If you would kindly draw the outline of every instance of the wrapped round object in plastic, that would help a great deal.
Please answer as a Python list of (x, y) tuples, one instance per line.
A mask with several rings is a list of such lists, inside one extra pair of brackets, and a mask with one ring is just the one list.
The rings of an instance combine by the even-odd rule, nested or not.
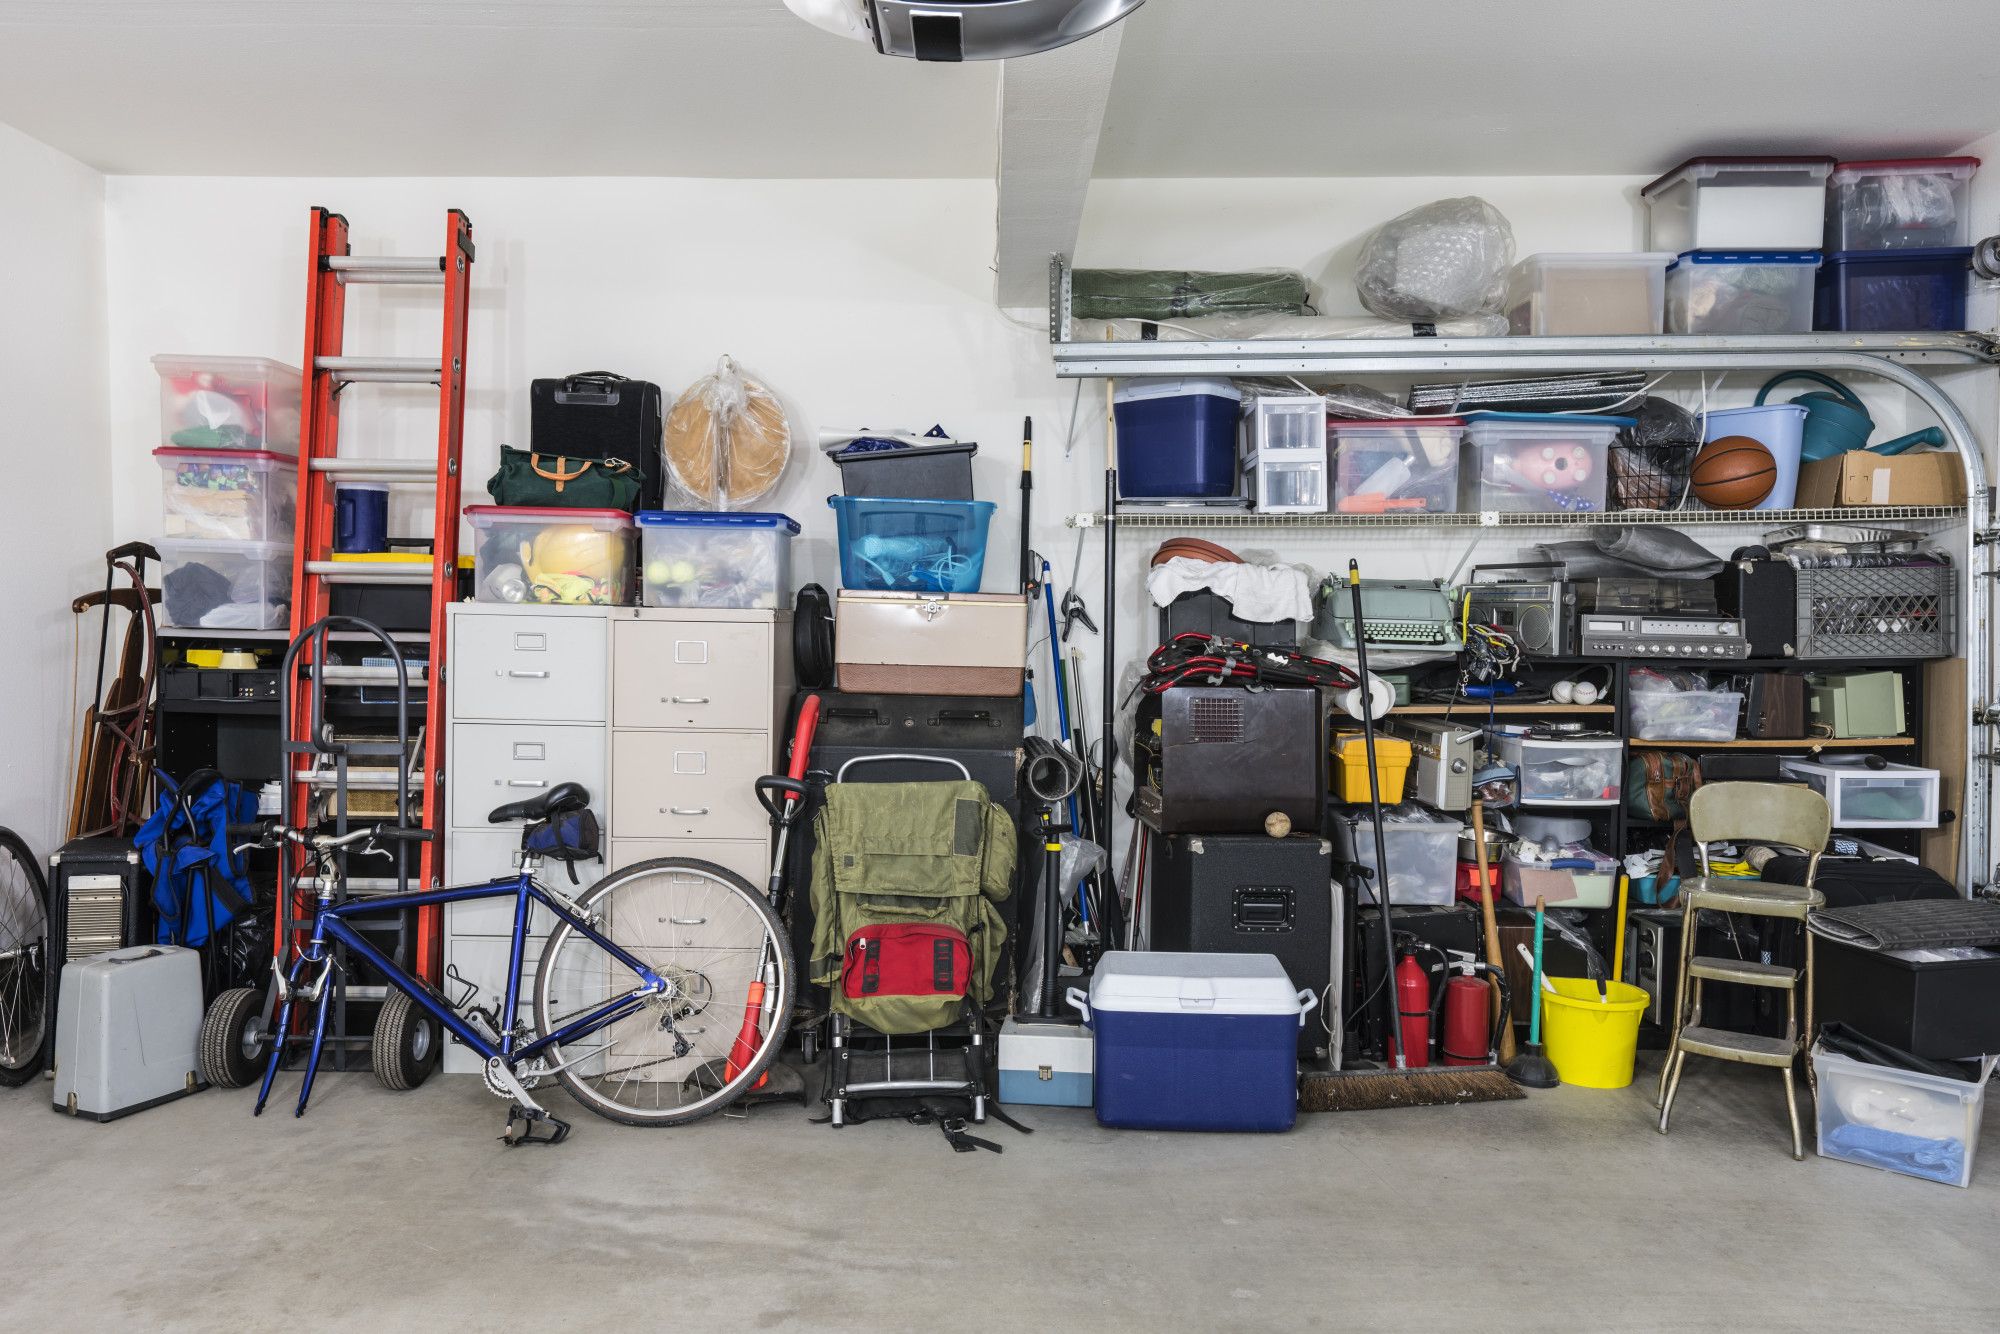
[(1386, 319), (1427, 321), (1499, 314), (1505, 300), (1508, 273), (1514, 261), (1514, 242), (1510, 224), (1498, 210), (1481, 198), (1472, 196), (1436, 201), (1412, 210), (1383, 225), (1367, 240), (1354, 277), (1361, 302), (1371, 312)]
[(776, 487), (790, 459), (794, 434), (782, 403), (768, 387), (744, 374), (728, 355), (719, 360), (716, 372), (695, 382), (677, 399), (664, 424), (663, 452), (670, 479), (690, 508), (729, 511), (747, 509)]

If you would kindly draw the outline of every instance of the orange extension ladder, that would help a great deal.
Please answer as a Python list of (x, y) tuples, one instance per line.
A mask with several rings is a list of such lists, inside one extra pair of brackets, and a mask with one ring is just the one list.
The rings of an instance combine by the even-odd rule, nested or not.
[[(417, 258), (352, 256), (347, 219), (326, 208), (311, 209), (304, 360), (307, 370), (300, 438), (298, 496), (290, 629), (293, 640), (329, 613), (332, 583), (429, 585), (429, 658), (425, 674), (410, 673), (410, 689), (425, 688), (422, 775), (412, 774), (411, 786), (421, 788), (422, 828), (442, 830), (445, 709), (446, 610), (456, 594), (469, 278), (475, 254), (470, 221), (458, 210), (447, 211), (443, 256)], [(436, 490), (429, 566), (399, 569), (333, 560), (336, 483), (342, 481), (428, 483)], [(435, 460), (392, 460), (339, 452), (339, 400), (348, 386), (373, 382), (436, 384), (440, 395)], [(440, 351), (434, 358), (348, 355), (343, 343), (346, 286), (354, 283), (434, 285), (443, 287)], [(283, 738), (288, 819), (293, 825), (306, 825), (312, 789), (293, 772), (313, 716), (314, 664), (285, 684), (291, 692), (291, 735)], [(310, 865), (289, 848), (281, 872), (281, 903), (287, 910), (273, 942), (282, 967), (289, 942), (298, 943), (312, 918)], [(435, 907), (418, 910), (409, 966), (433, 985), (441, 974), (441, 911)], [(419, 888), (442, 886), (442, 834), (420, 847)]]

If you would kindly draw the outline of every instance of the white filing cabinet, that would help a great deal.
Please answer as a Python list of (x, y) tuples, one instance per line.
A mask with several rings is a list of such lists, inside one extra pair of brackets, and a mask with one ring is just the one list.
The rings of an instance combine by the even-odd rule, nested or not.
[[(755, 778), (782, 770), (783, 726), (793, 688), (790, 611), (457, 603), (449, 609), (446, 877), (454, 886), (513, 875), (519, 864), (520, 825), (488, 825), (487, 811), (571, 780), (585, 785), (606, 842), (606, 861), (577, 866), (584, 885), (611, 869), (658, 857), (692, 857), (718, 863), (761, 888), (769, 874), (770, 828), (753, 788)], [(470, 983), (475, 1005), (495, 1006), (504, 994), (513, 903), (497, 899), (447, 905), (445, 912), (445, 993), (455, 1001)], [(536, 905), (523, 965), (521, 1018), (532, 1010), (530, 986), (552, 919)], [(444, 1072), (479, 1074), (481, 1065), (462, 1044), (446, 1044)], [(560, 863), (546, 863), (545, 878), (568, 876)]]

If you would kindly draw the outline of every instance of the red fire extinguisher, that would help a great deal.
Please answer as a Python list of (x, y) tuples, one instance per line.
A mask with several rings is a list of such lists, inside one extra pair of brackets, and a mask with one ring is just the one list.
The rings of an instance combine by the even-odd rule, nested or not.
[[(1449, 967), (1455, 971), (1437, 997), (1443, 1013), (1440, 1040), (1442, 1063), (1447, 1066), (1483, 1065), (1493, 1061), (1499, 1038), (1499, 1025), (1509, 1022), (1510, 1000), (1503, 972), (1477, 960), (1470, 952), (1449, 951)], [(1489, 1025), (1491, 987), (1481, 975), (1498, 980), (1501, 998), (1498, 1020)]]
[(1431, 999), (1428, 971), (1415, 958), (1419, 944), (1406, 942), (1395, 970), (1395, 978), (1398, 1001), (1400, 1047), (1396, 1054), (1396, 1068), (1416, 1068), (1430, 1065)]

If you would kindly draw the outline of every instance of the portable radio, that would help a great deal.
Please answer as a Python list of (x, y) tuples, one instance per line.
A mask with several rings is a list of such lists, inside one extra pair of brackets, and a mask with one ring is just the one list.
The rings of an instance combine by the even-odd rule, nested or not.
[(1545, 656), (1566, 656), (1576, 652), (1574, 607), (1567, 584), (1559, 578), (1478, 582), (1481, 572), (1503, 570), (1562, 570), (1561, 564), (1476, 565), (1472, 572), (1474, 582), (1462, 589), (1468, 623), (1486, 626), (1506, 636), (1524, 652)]
[(1437, 719), (1395, 717), (1386, 724), (1388, 733), (1408, 741), (1415, 755), (1416, 781), (1415, 798), (1439, 810), (1453, 811), (1470, 809), (1472, 777), (1476, 764), (1479, 729)]

